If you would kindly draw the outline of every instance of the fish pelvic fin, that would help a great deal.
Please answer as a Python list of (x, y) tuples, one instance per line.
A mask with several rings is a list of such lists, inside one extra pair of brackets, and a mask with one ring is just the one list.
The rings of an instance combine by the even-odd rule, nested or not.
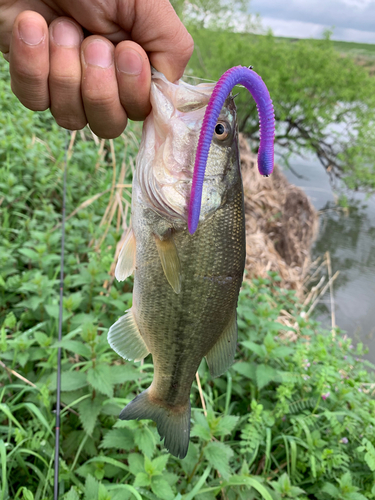
[(212, 377), (217, 377), (221, 375), (233, 364), (237, 345), (237, 315), (235, 310), (227, 326), (215, 344), (205, 357)]
[(122, 411), (119, 417), (121, 420), (146, 419), (150, 419), (156, 422), (161, 441), (164, 437), (164, 445), (171, 454), (178, 458), (184, 458), (188, 451), (190, 432), (190, 424), (191, 410), (190, 401), (183, 407), (176, 410), (165, 407), (158, 403), (154, 402), (150, 396), (150, 389), (147, 389), (130, 402)]
[(136, 245), (136, 241), (132, 227), (130, 227), (124, 241), (124, 243), (120, 252), (117, 264), (115, 270), (115, 276), (118, 281), (124, 281), (128, 277), (133, 274), (135, 267)]
[(136, 323), (132, 309), (128, 310), (124, 316), (120, 317), (118, 321), (111, 326), (108, 332), (108, 342), (113, 350), (118, 354), (125, 359), (138, 361), (144, 358), (150, 353), (144, 341)]
[(156, 245), (164, 272), (166, 278), (170, 285), (173, 289), (176, 294), (179, 294), (181, 290), (181, 269), (180, 262), (177, 249), (174, 241), (172, 236), (164, 240), (160, 240), (158, 236), (155, 236), (155, 241)]

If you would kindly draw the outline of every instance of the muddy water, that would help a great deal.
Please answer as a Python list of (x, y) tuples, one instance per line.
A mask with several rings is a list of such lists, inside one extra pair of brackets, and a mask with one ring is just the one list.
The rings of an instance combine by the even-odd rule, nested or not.
[[(368, 199), (362, 194), (346, 192), (348, 208), (343, 210), (338, 208), (335, 202), (335, 197), (327, 175), (317, 159), (313, 157), (306, 159), (296, 157), (290, 162), (295, 173), (284, 168), (284, 172), (290, 182), (302, 188), (310, 198), (315, 207), (321, 212), (319, 234), (313, 248), (313, 258), (323, 255), (326, 251), (330, 251), (333, 273), (339, 270), (340, 274), (334, 284), (334, 295), (336, 324), (357, 342), (361, 341), (370, 348), (369, 357), (375, 363), (375, 195)], [(317, 309), (317, 318), (327, 327), (331, 326), (330, 297), (328, 292), (322, 299)]]

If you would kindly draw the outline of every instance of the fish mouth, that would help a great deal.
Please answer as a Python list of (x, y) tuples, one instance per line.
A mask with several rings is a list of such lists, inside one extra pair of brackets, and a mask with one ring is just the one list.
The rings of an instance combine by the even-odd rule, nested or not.
[[(171, 83), (160, 73), (152, 69), (151, 98), (152, 111), (145, 121), (143, 130), (142, 145), (137, 160), (137, 175), (140, 187), (151, 209), (162, 216), (185, 224), (188, 219), (188, 206), (191, 194), (195, 158), (199, 135), (203, 120), (204, 114), (215, 84), (203, 84), (194, 86), (181, 80), (177, 83)], [(219, 186), (223, 179), (223, 171), (222, 164), (226, 157), (219, 154), (219, 146), (214, 144), (210, 162), (212, 169), (208, 168), (205, 178), (204, 195), (205, 206), (203, 206), (202, 217), (205, 217), (220, 206), (223, 188)], [(228, 99), (223, 109), (224, 116), (230, 115), (230, 120), (234, 119), (235, 107), (232, 99)]]
[(165, 76), (154, 68), (153, 67), (151, 72), (152, 80), (152, 84), (157, 88), (172, 102), (175, 110), (181, 113), (191, 113), (207, 106), (209, 99), (215, 86), (216, 82), (208, 83), (202, 83), (197, 85), (193, 85), (182, 79), (174, 83), (168, 81)]

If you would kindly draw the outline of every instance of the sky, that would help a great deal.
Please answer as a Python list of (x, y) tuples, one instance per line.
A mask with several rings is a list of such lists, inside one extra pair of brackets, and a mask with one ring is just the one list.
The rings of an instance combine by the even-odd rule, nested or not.
[(260, 14), (263, 28), (272, 28), (274, 35), (301, 38), (321, 38), (325, 29), (333, 29), (332, 39), (363, 43), (375, 43), (375, 0), (255, 0), (251, 0), (250, 5), (251, 12)]

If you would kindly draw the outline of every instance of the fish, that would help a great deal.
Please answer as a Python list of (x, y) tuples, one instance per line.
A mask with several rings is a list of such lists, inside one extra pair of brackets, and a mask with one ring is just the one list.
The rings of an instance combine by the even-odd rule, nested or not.
[(233, 364), (237, 343), (237, 323), (236, 308), (245, 265), (245, 225), (244, 200), (239, 158), (236, 106), (231, 95), (226, 98), (217, 121), (207, 160), (198, 228), (192, 235), (188, 229), (188, 213), (196, 150), (205, 112), (215, 84), (192, 85), (181, 80), (175, 83), (169, 82), (162, 73), (153, 70), (151, 88), (151, 112), (144, 122), (141, 142), (133, 178), (131, 224), (118, 260), (114, 276), (121, 281), (134, 273), (133, 303), (131, 308), (108, 331), (108, 343), (123, 359), (139, 361), (152, 353), (154, 374), (151, 386), (137, 396), (120, 412), (120, 420), (150, 419), (156, 422), (158, 432), (168, 451), (179, 459), (186, 456), (189, 443), (191, 410), (190, 399), (191, 386), (201, 361), (205, 358), (212, 377), (219, 377)]
[(230, 93), (235, 85), (241, 84), (252, 94), (258, 110), (260, 126), (260, 141), (258, 153), (258, 170), (263, 177), (269, 178), (274, 166), (275, 115), (268, 89), (260, 76), (250, 67), (236, 66), (225, 72), (216, 84), (200, 84), (194, 87), (181, 81), (172, 84), (160, 73), (153, 71), (151, 90), (152, 112), (145, 121), (133, 184), (132, 211), (132, 224), (120, 253), (115, 273), (120, 282), (134, 272), (133, 307), (109, 329), (108, 340), (112, 348), (125, 359), (141, 360), (152, 352), (154, 364), (154, 376), (151, 385), (126, 406), (120, 414), (120, 419), (153, 419), (156, 423), (159, 434), (169, 452), (179, 458), (186, 457), (189, 443), (191, 406), (189, 397), (192, 383), (201, 360), (205, 357), (212, 377), (220, 376), (233, 363), (237, 341), (236, 309), (245, 263), (245, 230), (243, 189), (239, 161), (238, 134), (234, 98)]

